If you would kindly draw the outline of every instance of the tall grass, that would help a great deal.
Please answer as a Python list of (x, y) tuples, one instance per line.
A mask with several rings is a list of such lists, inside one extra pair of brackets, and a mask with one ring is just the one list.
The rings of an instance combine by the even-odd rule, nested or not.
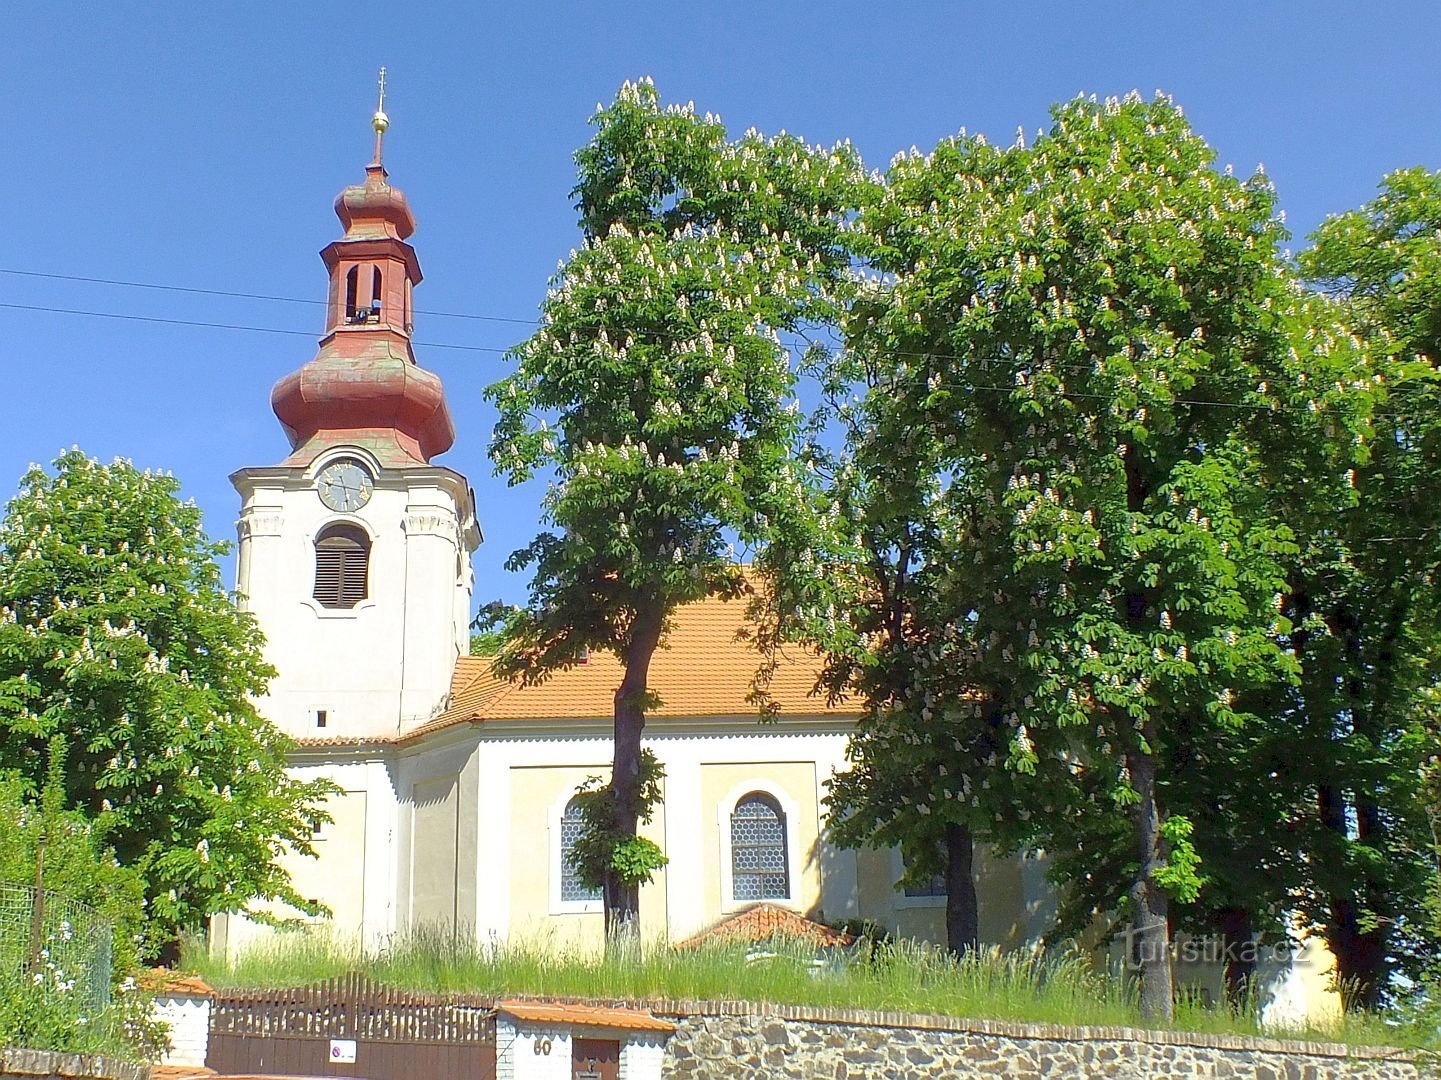
[[(1132, 983), (1096, 969), (1080, 954), (990, 950), (958, 960), (934, 945), (905, 940), (884, 943), (867, 952), (817, 959), (813, 948), (799, 942), (756, 947), (720, 942), (693, 949), (677, 949), (660, 942), (630, 942), (604, 950), (564, 945), (546, 938), (486, 943), (426, 932), (400, 937), (374, 952), (318, 934), (292, 933), (265, 939), (230, 964), (195, 942), (185, 951), (185, 964), (217, 988), (297, 986), (351, 971), (363, 971), (377, 982), (403, 989), (488, 995), (531, 995), (645, 1002), (666, 999), (742, 1000), (826, 1007), (902, 1011), (984, 1019), (1076, 1025), (1157, 1026), (1141, 1018)], [(1174, 1029), (1216, 1033), (1251, 1034), (1378, 1044), (1408, 1041), (1396, 1027), (1370, 1017), (1349, 1016), (1332, 1026), (1281, 1031), (1262, 1029), (1257, 1008), (1233, 1010), (1184, 999), (1177, 1009)]]

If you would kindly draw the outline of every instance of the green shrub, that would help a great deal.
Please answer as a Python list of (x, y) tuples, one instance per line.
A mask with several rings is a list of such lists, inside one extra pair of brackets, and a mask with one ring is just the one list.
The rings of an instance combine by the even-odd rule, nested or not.
[[(145, 1058), (156, 1057), (164, 1045), (165, 1028), (150, 1019), (150, 996), (136, 988), (143, 918), (143, 887), (138, 875), (119, 865), (110, 851), (98, 843), (91, 824), (80, 814), (64, 809), (59, 786), (51, 783), (35, 800), (21, 778), (0, 772), (0, 966), (0, 1046)], [(63, 754), (59, 745), (52, 750), (51, 772), (63, 767)]]

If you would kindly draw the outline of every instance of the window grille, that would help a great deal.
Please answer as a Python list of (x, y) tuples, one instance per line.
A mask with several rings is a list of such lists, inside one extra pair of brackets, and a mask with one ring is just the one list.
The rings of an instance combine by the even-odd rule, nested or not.
[(587, 888), (570, 862), (570, 853), (583, 832), (584, 824), (577, 801), (573, 798), (565, 807), (560, 824), (560, 899), (563, 903), (596, 901), (601, 899), (601, 891)]
[(368, 560), (370, 551), (369, 537), (360, 529), (349, 525), (333, 525), (324, 531), (316, 541), (316, 561), (314, 598), (327, 608), (341, 609), (352, 608), (367, 597)]
[(773, 798), (758, 792), (752, 792), (739, 799), (731, 816), (732, 897), (739, 902), (789, 898), (789, 885), (784, 814)]

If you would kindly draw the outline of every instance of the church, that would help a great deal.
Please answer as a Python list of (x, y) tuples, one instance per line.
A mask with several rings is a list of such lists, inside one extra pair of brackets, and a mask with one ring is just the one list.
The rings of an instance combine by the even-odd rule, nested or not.
[[(469, 655), (474, 553), (483, 537), (476, 495), (465, 475), (434, 461), (458, 439), (440, 380), (418, 363), (412, 344), (414, 288), (422, 281), (410, 207), (381, 162), (385, 112), (375, 113), (375, 153), (361, 184), (344, 188), (334, 204), (344, 234), (320, 252), (329, 277), (325, 330), (315, 358), (274, 385), (270, 401), (291, 448), (279, 464), (241, 468), (230, 476), (239, 496), (237, 592), (265, 634), (267, 658), (278, 671), (260, 712), (298, 744), (290, 766), (300, 778), (326, 777), (341, 790), (325, 807), (333, 819), (314, 836), (315, 857), (284, 856), (297, 891), (330, 909), (316, 929), (371, 947), (410, 933), (439, 931), (481, 941), (545, 941), (557, 947), (599, 948), (604, 938), (602, 902), (571, 870), (565, 856), (582, 829), (573, 799), (580, 784), (610, 769), (614, 697), (623, 673), (617, 658), (602, 652), (536, 686), (497, 677), (487, 658)], [(897, 936), (944, 943), (944, 892), (940, 887), (902, 888), (900, 851), (840, 849), (826, 835), (828, 778), (847, 767), (846, 745), (860, 708), (813, 694), (819, 664), (796, 650), (770, 681), (777, 718), (763, 724), (746, 694), (761, 658), (744, 630), (746, 601), (709, 600), (683, 607), (650, 667), (649, 684), (663, 704), (648, 713), (644, 742), (664, 768), (662, 800), (643, 832), (669, 860), (640, 891), (640, 932), (646, 941), (684, 942), (762, 906), (764, 919), (803, 917), (830, 924), (865, 919)], [(995, 858), (976, 853), (981, 944), (1009, 948), (1035, 943), (1049, 930), (1055, 904), (1042, 857)], [(1271, 1006), (1291, 1016), (1334, 1011), (1330, 956), (1315, 938), (1294, 959), (1262, 972)], [(231, 958), (273, 931), (238, 915), (213, 919), (211, 946)], [(1182, 979), (1219, 994), (1219, 966), (1203, 965)]]
[[(267, 637), (267, 658), (279, 670), (260, 711), (299, 745), (291, 766), (302, 777), (326, 776), (344, 791), (326, 806), (333, 819), (313, 838), (318, 858), (286, 858), (297, 890), (326, 904), (332, 933), (371, 944), (423, 928), (447, 927), (480, 940), (544, 937), (558, 943), (600, 943), (604, 931), (600, 898), (579, 882), (565, 858), (581, 827), (571, 798), (586, 778), (610, 771), (613, 700), (622, 672), (614, 656), (599, 654), (535, 687), (498, 679), (485, 658), (468, 656), (473, 580), (471, 556), (484, 537), (476, 495), (466, 476), (436, 461), (458, 438), (439, 377), (419, 365), (412, 346), (413, 292), (422, 280), (410, 207), (381, 162), (386, 115), (378, 111), (374, 157), (361, 184), (343, 189), (334, 205), (344, 234), (320, 252), (329, 277), (325, 330), (315, 358), (274, 386), (270, 401), (291, 448), (278, 464), (241, 468), (230, 477), (239, 495), (237, 591)], [(746, 603), (711, 600), (685, 607), (650, 670), (651, 687), (665, 703), (649, 714), (645, 742), (665, 769), (663, 800), (644, 832), (670, 860), (640, 892), (640, 930), (647, 939), (684, 940), (762, 902), (828, 923), (866, 917), (901, 935), (944, 941), (944, 896), (936, 889), (898, 890), (899, 853), (838, 849), (826, 840), (824, 799), (828, 777), (846, 767), (844, 747), (858, 709), (813, 695), (815, 663), (793, 656), (773, 680), (778, 720), (763, 725), (746, 695), (760, 656), (739, 637)], [(1042, 867), (1035, 860), (990, 861), (979, 858), (982, 940), (1001, 945), (1030, 941), (1044, 932), (1049, 911)], [(233, 955), (265, 930), (245, 918), (221, 916), (212, 927), (214, 945)]]

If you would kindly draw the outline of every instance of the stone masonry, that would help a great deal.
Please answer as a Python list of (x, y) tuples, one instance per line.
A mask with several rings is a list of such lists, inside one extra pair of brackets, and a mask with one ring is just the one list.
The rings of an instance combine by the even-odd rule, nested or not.
[(669, 1002), (654, 1009), (679, 1026), (667, 1045), (663, 1073), (666, 1080), (732, 1080), (743, 1077), (807, 1080), (857, 1080), (862, 1077), (892, 1080), (1000, 1076), (1015, 1078), (1068, 1077), (1146, 1078), (1155, 1077), (1254, 1078), (1258, 1080), (1327, 1080), (1354, 1077), (1381, 1080), (1413, 1080), (1425, 1075), (1407, 1053), (1392, 1049), (1218, 1035), (961, 1020), (904, 1014), (728, 1003)]
[(149, 1070), (144, 1065), (93, 1055), (69, 1054), (37, 1050), (6, 1048), (0, 1047), (0, 1078), (20, 1080), (144, 1080)]

